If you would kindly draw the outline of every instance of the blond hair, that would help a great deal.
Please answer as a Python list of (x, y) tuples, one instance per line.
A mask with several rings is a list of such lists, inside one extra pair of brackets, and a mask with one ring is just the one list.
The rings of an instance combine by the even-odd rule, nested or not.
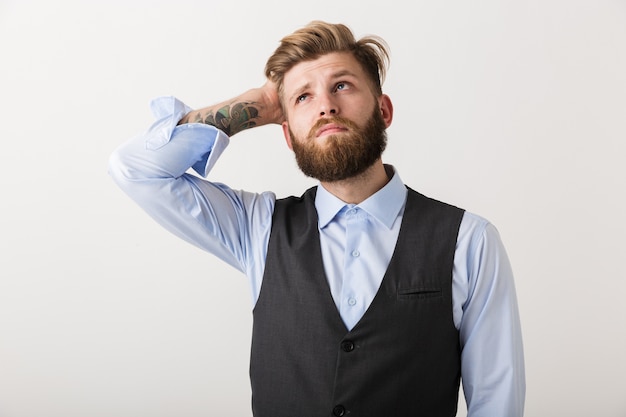
[(314, 60), (323, 55), (335, 52), (350, 52), (361, 65), (368, 76), (374, 93), (378, 95), (382, 95), (382, 88), (390, 58), (386, 42), (378, 36), (370, 35), (357, 40), (350, 29), (345, 24), (333, 24), (317, 20), (284, 37), (275, 51), (269, 58), (265, 67), (265, 74), (268, 79), (276, 83), (280, 98), (283, 94), (283, 82), (285, 74), (295, 65), (303, 61)]

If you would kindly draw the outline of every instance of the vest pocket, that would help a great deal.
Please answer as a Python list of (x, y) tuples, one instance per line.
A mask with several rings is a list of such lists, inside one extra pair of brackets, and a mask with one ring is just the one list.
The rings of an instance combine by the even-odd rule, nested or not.
[(442, 298), (442, 288), (425, 288), (417, 288), (397, 289), (397, 300), (418, 300), (435, 299)]

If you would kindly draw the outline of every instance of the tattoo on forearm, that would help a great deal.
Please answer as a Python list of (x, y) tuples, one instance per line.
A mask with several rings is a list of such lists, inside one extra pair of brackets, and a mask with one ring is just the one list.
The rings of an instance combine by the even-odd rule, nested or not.
[(197, 113), (191, 122), (208, 124), (216, 127), (225, 133), (230, 136), (243, 130), (253, 127), (257, 125), (254, 119), (259, 119), (259, 112), (255, 102), (237, 102), (222, 107), (215, 112), (211, 111), (205, 114)]

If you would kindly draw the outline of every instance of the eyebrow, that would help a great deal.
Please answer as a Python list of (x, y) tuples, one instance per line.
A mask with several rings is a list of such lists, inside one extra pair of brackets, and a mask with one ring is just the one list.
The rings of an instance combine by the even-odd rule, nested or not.
[(303, 85), (296, 90), (294, 92), (289, 98), (289, 101), (292, 102), (295, 98), (300, 96), (302, 92), (310, 88), (310, 83), (307, 82), (307, 83)]

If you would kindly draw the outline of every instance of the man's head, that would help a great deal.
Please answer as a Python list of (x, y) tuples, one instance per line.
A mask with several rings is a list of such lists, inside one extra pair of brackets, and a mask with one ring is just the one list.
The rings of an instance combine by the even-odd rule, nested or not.
[(320, 21), (313, 21), (306, 26), (284, 37), (281, 41), (279, 46), (267, 61), (265, 68), (265, 76), (277, 85), (279, 94), (282, 100), (284, 89), (284, 76), (292, 67), (301, 62), (314, 60), (323, 55), (335, 52), (348, 52), (359, 62), (369, 79), (373, 93), (377, 95), (382, 94), (382, 85), (384, 81), (389, 60), (388, 47), (383, 39), (372, 35), (357, 40), (350, 29), (342, 24), (332, 24)]
[(276, 84), (286, 120), (283, 124), (283, 129), (288, 145), (294, 150), (298, 164), (305, 174), (325, 182), (339, 181), (359, 175), (379, 160), (386, 145), (386, 129), (391, 122), (393, 110), (390, 99), (382, 93), (382, 84), (388, 61), (388, 54), (382, 39), (372, 36), (356, 40), (347, 26), (316, 21), (282, 39), (276, 51), (269, 59), (266, 66), (266, 76)]

